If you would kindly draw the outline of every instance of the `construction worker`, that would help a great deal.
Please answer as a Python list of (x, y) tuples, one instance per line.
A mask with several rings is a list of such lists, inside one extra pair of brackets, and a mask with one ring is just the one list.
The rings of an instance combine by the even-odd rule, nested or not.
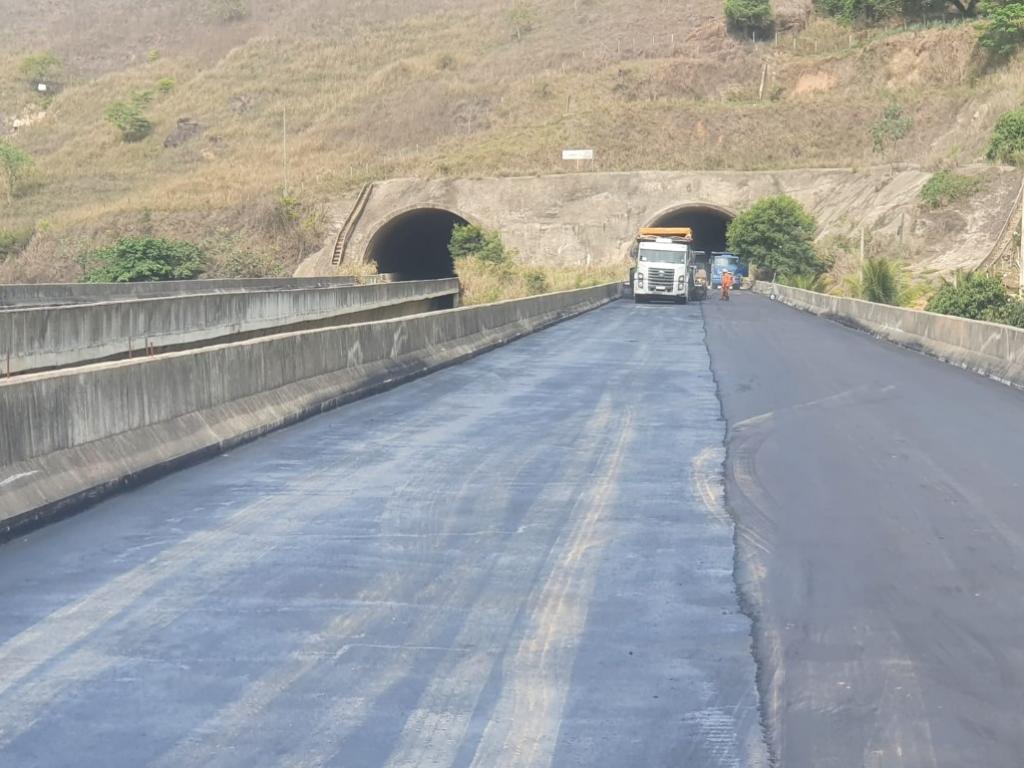
[(733, 282), (733, 277), (731, 272), (727, 271), (722, 275), (720, 300), (728, 301), (730, 298), (730, 292)]

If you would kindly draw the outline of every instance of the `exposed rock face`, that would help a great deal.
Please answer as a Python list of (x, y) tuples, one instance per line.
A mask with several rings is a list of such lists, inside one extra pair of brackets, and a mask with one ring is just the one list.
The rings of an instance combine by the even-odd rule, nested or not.
[(164, 142), (164, 148), (175, 148), (181, 146), (202, 134), (204, 127), (190, 118), (185, 117), (178, 119), (176, 127), (167, 137)]

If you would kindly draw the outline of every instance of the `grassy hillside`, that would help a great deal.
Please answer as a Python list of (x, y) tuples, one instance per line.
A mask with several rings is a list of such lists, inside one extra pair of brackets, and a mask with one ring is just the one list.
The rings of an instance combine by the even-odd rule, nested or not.
[[(284, 273), (319, 244), (326, 223), (320, 205), (372, 179), (398, 175), (475, 175), (555, 172), (563, 169), (558, 153), (564, 146), (593, 146), (603, 170), (852, 166), (898, 160), (945, 166), (979, 159), (997, 115), (1024, 101), (1024, 62), (1018, 60), (989, 73), (980, 73), (970, 25), (855, 33), (825, 20), (802, 24), (765, 43), (738, 42), (726, 34), (718, 1), (694, 0), (674, 4), (601, 0), (471, 3), (466, 0), (251, 2), (245, 19), (226, 21), (222, 0), (176, 0), (143, 8), (128, 0), (92, 0), (74, 4), (0, 0), (0, 132), (9, 132), (16, 117), (32, 122), (9, 138), (35, 158), (35, 170), (12, 204), (0, 207), (0, 231), (35, 232), (27, 251), (0, 264), (0, 279), (75, 279), (78, 254), (125, 233), (145, 232), (194, 240), (211, 249), (218, 274)], [(106, 106), (145, 89), (155, 92), (145, 111), (155, 130), (146, 140), (126, 145), (103, 116)], [(30, 90), (17, 68), (24, 55), (51, 49), (64, 61), (64, 91), (46, 103)], [(872, 147), (871, 128), (892, 102), (913, 119), (909, 135), (880, 152)], [(166, 148), (165, 141), (184, 117), (199, 125), (195, 135)], [(288, 201), (281, 202), (286, 180), (282, 134), (287, 111)], [(786, 9), (795, 18), (805, 12), (798, 3)]]

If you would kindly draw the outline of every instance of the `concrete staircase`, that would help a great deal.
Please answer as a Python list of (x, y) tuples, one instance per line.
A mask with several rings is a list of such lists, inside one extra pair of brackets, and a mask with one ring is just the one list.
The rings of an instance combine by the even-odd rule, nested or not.
[(368, 182), (363, 187), (353, 207), (338, 233), (332, 254), (331, 265), (335, 267), (339, 266), (343, 263), (346, 251), (353, 232), (372, 194), (374, 182)]
[(1024, 185), (1022, 185), (1021, 192), (1018, 196), (1009, 216), (992, 249), (980, 266), (982, 270), (1000, 275), (1008, 286), (1015, 288), (1019, 287), (1020, 275), (1020, 246), (1018, 238), (1020, 233), (1022, 210), (1024, 203)]

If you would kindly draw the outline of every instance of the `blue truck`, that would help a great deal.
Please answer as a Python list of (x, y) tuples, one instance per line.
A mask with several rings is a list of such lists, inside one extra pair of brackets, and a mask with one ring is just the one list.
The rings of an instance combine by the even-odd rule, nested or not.
[(741, 264), (738, 256), (728, 252), (711, 252), (711, 287), (717, 289), (721, 287), (722, 277), (725, 272), (731, 272), (733, 277), (733, 288), (742, 288), (743, 279), (747, 276), (747, 267)]

